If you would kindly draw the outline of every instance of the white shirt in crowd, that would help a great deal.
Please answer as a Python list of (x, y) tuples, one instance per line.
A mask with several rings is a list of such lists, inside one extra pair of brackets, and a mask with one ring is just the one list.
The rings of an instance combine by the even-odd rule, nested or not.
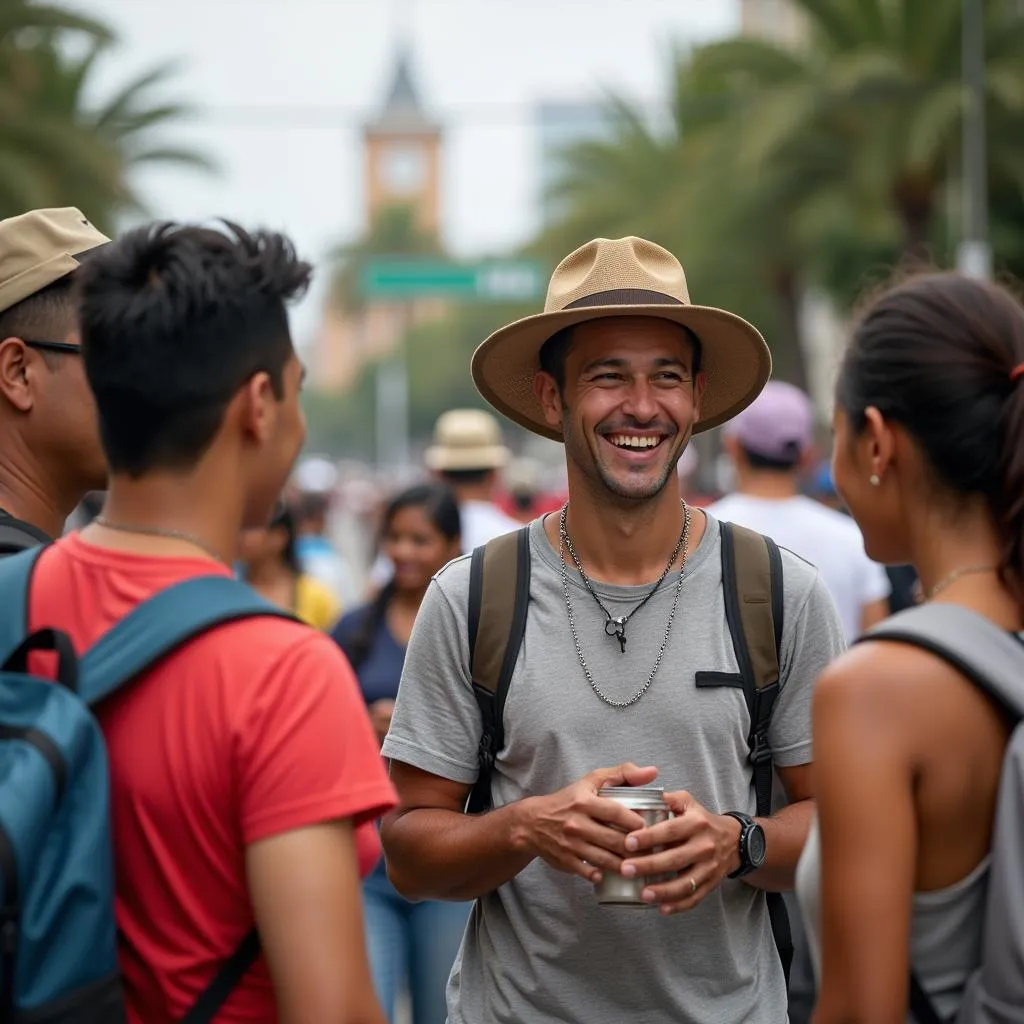
[(883, 567), (869, 559), (864, 550), (862, 536), (854, 521), (843, 514), (802, 495), (784, 499), (771, 499), (733, 493), (708, 507), (707, 511), (720, 520), (732, 522), (769, 536), (779, 544), (816, 566), (837, 607), (848, 642), (854, 639), (861, 633), (861, 614), (865, 606), (889, 597), (891, 590), (890, 583)]
[(486, 501), (473, 500), (460, 503), (459, 507), (461, 524), (462, 551), (469, 554), (477, 547), (497, 537), (519, 529), (522, 524), (508, 516), (496, 504)]

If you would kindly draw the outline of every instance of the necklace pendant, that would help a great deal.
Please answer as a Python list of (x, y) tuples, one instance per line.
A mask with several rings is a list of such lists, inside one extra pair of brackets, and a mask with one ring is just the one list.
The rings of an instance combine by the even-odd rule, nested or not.
[(605, 629), (606, 635), (616, 638), (620, 644), (621, 653), (625, 654), (626, 644), (625, 625), (626, 627), (627, 617), (610, 617), (605, 624)]

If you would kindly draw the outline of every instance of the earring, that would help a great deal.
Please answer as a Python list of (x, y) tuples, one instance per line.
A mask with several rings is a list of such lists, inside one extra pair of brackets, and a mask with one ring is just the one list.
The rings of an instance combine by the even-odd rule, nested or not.
[(880, 485), (880, 477), (876, 472), (870, 475), (869, 481), (872, 486), (877, 487)]

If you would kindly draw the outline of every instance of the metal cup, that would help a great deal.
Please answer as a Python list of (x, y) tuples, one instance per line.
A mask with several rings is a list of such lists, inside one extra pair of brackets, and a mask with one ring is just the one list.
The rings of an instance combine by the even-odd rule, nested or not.
[[(641, 894), (646, 885), (671, 880), (675, 875), (667, 874), (645, 877), (626, 878), (616, 873), (604, 872), (600, 883), (595, 886), (598, 903), (605, 905), (645, 908), (657, 906), (641, 900)], [(672, 813), (665, 802), (662, 787), (633, 787), (604, 787), (599, 794), (604, 798), (615, 800), (636, 813), (644, 820), (646, 827), (672, 818)], [(656, 847), (651, 852), (659, 852), (664, 848)]]

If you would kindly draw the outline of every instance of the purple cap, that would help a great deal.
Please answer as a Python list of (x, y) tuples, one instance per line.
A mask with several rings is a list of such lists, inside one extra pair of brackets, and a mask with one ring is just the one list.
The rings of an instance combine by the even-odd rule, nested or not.
[(785, 382), (769, 381), (755, 401), (726, 426), (727, 435), (736, 438), (745, 450), (765, 458), (782, 460), (795, 459), (804, 453), (813, 443), (814, 413), (810, 399), (803, 391)]

